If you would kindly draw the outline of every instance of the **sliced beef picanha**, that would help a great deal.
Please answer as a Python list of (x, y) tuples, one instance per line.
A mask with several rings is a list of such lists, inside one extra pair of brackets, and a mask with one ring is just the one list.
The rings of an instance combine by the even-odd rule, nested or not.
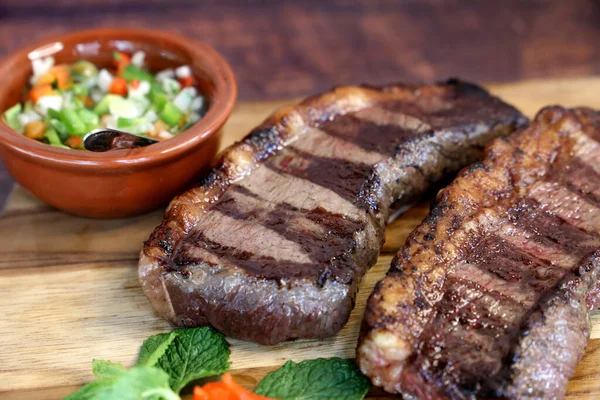
[(393, 261), (387, 276), (377, 284), (368, 302), (357, 353), (359, 367), (374, 383), (388, 391), (419, 399), (473, 399), (477, 397), (504, 397), (512, 399), (556, 399), (565, 396), (567, 382), (583, 353), (590, 334), (590, 311), (598, 306), (598, 283), (600, 235), (600, 115), (593, 110), (550, 107), (539, 112), (530, 128), (494, 141), (487, 147), (484, 160), (464, 169), (453, 183), (439, 193), (428, 217), (412, 233)]
[(517, 110), (472, 84), (452, 81), (437, 86), (391, 85), (379, 88), (361, 87), (342, 87), (276, 112), (243, 140), (227, 149), (215, 168), (201, 184), (173, 200), (162, 222), (143, 247), (138, 272), (142, 287), (158, 314), (180, 326), (211, 325), (228, 336), (268, 344), (295, 338), (323, 338), (334, 334), (344, 326), (353, 307), (358, 285), (368, 268), (374, 264), (383, 241), (386, 222), (395, 208), (409, 203), (480, 156), (485, 143), (498, 136), (507, 134), (528, 122)]

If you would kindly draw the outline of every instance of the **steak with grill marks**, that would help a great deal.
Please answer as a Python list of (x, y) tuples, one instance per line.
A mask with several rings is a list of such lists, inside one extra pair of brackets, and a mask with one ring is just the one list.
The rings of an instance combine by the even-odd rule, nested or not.
[(157, 312), (177, 325), (194, 326), (209, 324), (229, 336), (269, 344), (295, 338), (322, 338), (335, 334), (348, 320), (360, 281), (369, 267), (374, 264), (383, 241), (385, 225), (394, 208), (410, 203), (479, 156), (486, 142), (525, 124), (526, 120), (517, 110), (472, 84), (452, 81), (437, 86), (391, 85), (380, 88), (360, 87), (343, 87), (278, 111), (240, 142), (227, 149), (214, 170), (199, 186), (174, 199), (167, 210), (164, 220), (143, 247), (138, 271), (141, 285)]
[(357, 352), (359, 367), (377, 385), (410, 398), (427, 399), (464, 399), (501, 396), (513, 399), (556, 399), (565, 396), (567, 382), (584, 351), (590, 332), (590, 311), (598, 307), (598, 283), (600, 236), (600, 116), (593, 110), (551, 107), (540, 111), (530, 128), (493, 142), (487, 147), (484, 161), (466, 168), (453, 183), (439, 193), (428, 217), (412, 233), (393, 261), (387, 276), (377, 284), (368, 301)]

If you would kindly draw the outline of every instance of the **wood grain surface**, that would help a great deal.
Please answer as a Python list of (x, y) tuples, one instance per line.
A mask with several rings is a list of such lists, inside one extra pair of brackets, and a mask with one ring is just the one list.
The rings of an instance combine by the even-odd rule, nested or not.
[[(0, 216), (0, 331), (2, 346), (0, 353), (0, 399), (56, 399), (73, 391), (91, 378), (91, 359), (106, 359), (131, 365), (143, 340), (153, 334), (170, 330), (170, 325), (154, 315), (138, 284), (136, 270), (137, 256), (142, 243), (161, 218), (161, 211), (134, 218), (115, 220), (94, 220), (70, 216), (44, 205), (20, 188), (16, 188), (11, 194), (5, 211)], [(268, 347), (231, 339), (233, 375), (247, 387), (252, 389), (264, 375), (289, 360), (299, 360), (334, 356), (353, 358), (360, 321), (366, 299), (376, 281), (385, 274), (393, 254), (403, 243), (407, 235), (427, 214), (427, 204), (415, 206), (389, 226), (382, 255), (361, 284), (356, 307), (346, 327), (336, 336), (323, 341), (301, 340)], [(559, 103), (569, 106), (582, 105), (600, 108), (600, 78), (546, 81), (528, 81), (523, 83), (490, 86), (492, 91), (520, 108), (531, 117), (543, 105)], [(568, 399), (600, 399), (600, 313), (594, 313), (592, 337), (585, 355), (569, 385)], [(239, 138), (277, 107), (288, 102), (240, 103), (225, 128), (225, 145)], [(375, 388), (369, 395), (369, 399), (388, 397)]]
[[(289, 98), (310, 95), (340, 84), (363, 83), (378, 84), (395, 81), (432, 81), (454, 76), (481, 82), (513, 81), (538, 77), (581, 76), (600, 73), (600, 5), (598, 0), (500, 0), (254, 0), (250, 1), (222, 0), (0, 0), (0, 56), (33, 41), (52, 35), (91, 27), (110, 26), (144, 27), (178, 32), (211, 43), (231, 63), (240, 85), (240, 100), (259, 100)], [(13, 182), (0, 163), (0, 209), (8, 194)]]

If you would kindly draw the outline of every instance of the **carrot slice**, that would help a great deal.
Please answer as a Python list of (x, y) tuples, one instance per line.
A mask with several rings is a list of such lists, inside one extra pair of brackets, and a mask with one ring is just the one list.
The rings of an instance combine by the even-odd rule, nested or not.
[(195, 387), (193, 400), (271, 400), (269, 398), (255, 394), (245, 389), (234, 381), (230, 374), (224, 374), (221, 382), (214, 382), (208, 383), (201, 387)]
[(140, 85), (140, 80), (136, 79), (135, 79), (131, 81), (130, 84), (133, 89), (137, 89)]
[(110, 88), (109, 86), (109, 91), (111, 94), (115, 94), (123, 96), (127, 96), (127, 82), (124, 78), (120, 77), (115, 77), (111, 83)]

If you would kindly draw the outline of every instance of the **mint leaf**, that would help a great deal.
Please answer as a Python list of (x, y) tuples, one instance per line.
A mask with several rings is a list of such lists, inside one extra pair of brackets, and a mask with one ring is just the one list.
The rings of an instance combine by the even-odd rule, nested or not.
[(337, 358), (327, 359), (320, 358), (296, 363), (289, 361), (282, 367), (268, 374), (259, 384), (255, 391), (258, 395), (285, 400), (311, 400), (315, 399), (322, 400), (326, 399), (345, 400), (362, 400), (371, 386), (369, 380), (360, 373), (354, 362)]
[[(224, 374), (229, 368), (229, 357), (230, 353), (228, 344), (222, 335), (209, 327), (179, 329), (174, 331), (174, 339), (165, 347), (163, 355), (159, 357), (155, 364), (169, 375), (171, 388), (177, 393), (190, 382), (197, 379)], [(159, 348), (152, 343), (148, 347), (152, 344), (152, 348)], [(151, 358), (144, 356), (145, 361)]]
[(108, 378), (95, 381), (85, 386), (77, 392), (68, 396), (63, 400), (111, 400), (115, 399), (124, 400), (180, 400), (180, 397), (169, 388), (169, 376), (163, 371), (157, 368), (139, 366), (123, 372), (116, 377)]
[(143, 342), (136, 365), (142, 365), (151, 366), (155, 365), (158, 360), (162, 356), (178, 334), (178, 331), (171, 331), (173, 332), (158, 334), (150, 337)]
[(92, 360), (92, 371), (94, 375), (98, 378), (115, 378), (122, 374), (122, 373), (126, 372), (123, 366), (120, 364), (102, 360)]
[(80, 390), (65, 397), (63, 400), (93, 400), (97, 399), (98, 394), (107, 389), (113, 384), (115, 379), (106, 379), (104, 380), (100, 380), (94, 381), (82, 387)]

